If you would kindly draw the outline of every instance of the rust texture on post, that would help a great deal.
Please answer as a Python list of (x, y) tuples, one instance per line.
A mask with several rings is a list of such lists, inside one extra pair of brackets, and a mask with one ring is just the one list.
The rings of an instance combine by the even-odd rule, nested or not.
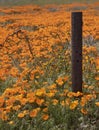
[(71, 17), (71, 30), (72, 28), (71, 32), (72, 38), (71, 36), (72, 51), (72, 91), (75, 92), (79, 91), (82, 92), (82, 12), (72, 12)]

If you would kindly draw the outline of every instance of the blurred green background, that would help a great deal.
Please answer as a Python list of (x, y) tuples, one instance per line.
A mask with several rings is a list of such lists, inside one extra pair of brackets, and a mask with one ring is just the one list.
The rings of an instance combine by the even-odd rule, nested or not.
[(7, 6), (20, 5), (33, 4), (43, 5), (50, 4), (61, 4), (72, 3), (77, 2), (82, 3), (86, 3), (99, 2), (99, 0), (0, 0), (0, 6)]

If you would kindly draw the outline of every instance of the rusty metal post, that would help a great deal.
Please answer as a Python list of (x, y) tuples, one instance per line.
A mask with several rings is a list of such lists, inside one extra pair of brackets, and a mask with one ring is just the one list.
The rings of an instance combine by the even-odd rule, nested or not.
[(72, 38), (71, 37), (72, 51), (72, 91), (75, 92), (79, 91), (82, 92), (82, 12), (72, 12), (71, 17), (71, 30), (72, 28), (71, 32)]

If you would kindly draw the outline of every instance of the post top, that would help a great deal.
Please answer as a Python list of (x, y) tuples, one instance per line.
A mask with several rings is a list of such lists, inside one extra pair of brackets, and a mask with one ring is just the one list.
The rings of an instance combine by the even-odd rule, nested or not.
[(79, 11), (75, 12), (70, 13), (73, 15), (82, 15), (82, 12), (81, 11), (77, 12)]

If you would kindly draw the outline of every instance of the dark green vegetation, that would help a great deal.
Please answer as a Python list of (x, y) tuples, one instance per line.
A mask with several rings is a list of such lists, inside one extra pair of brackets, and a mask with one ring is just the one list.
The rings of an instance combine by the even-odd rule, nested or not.
[(0, 6), (7, 6), (20, 5), (33, 4), (43, 5), (48, 4), (62, 4), (73, 3), (71, 2), (75, 3), (73, 2), (85, 3), (98, 2), (99, 0), (88, 0), (90, 1), (84, 0), (0, 0)]

